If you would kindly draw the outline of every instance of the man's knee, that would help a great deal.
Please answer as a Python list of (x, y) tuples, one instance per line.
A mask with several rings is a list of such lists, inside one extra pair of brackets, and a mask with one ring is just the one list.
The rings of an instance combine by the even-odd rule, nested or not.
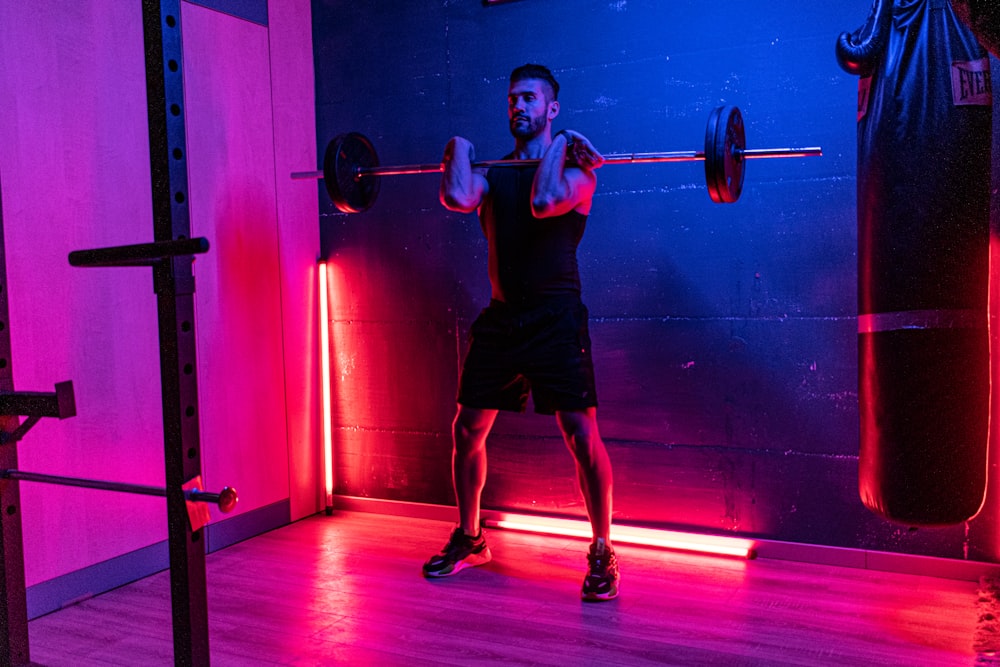
[(477, 410), (460, 406), (453, 421), (453, 434), (456, 450), (462, 452), (471, 451), (482, 447), (493, 423), (493, 416), (490, 411)]
[(584, 438), (588, 438), (597, 433), (596, 412), (592, 409), (561, 411), (556, 412), (556, 420), (561, 430), (566, 437), (579, 435)]
[(593, 437), (589, 434), (579, 432), (566, 437), (567, 444), (577, 463), (587, 468), (594, 466), (600, 455), (599, 449), (603, 446), (599, 439)]
[(592, 465), (595, 459), (600, 455), (598, 450), (604, 447), (598, 432), (595, 418), (588, 412), (560, 413), (558, 420), (565, 442), (579, 464), (586, 466)]

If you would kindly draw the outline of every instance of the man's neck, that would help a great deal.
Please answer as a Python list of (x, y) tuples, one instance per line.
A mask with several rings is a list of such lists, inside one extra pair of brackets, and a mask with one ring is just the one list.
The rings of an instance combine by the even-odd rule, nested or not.
[(516, 139), (515, 145), (515, 149), (513, 154), (515, 159), (541, 159), (547, 149), (552, 141), (551, 134), (549, 130), (529, 139)]

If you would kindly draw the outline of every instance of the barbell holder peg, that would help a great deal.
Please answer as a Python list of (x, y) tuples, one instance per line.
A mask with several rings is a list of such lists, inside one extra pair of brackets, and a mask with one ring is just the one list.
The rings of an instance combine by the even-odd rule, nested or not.
[[(160, 497), (167, 497), (166, 489), (162, 487), (54, 475), (30, 472), (14, 469), (2, 469), (0, 473), (0, 478), (94, 489)], [(238, 496), (234, 488), (226, 486), (217, 494), (194, 489), (184, 491), (185, 498), (190, 501), (216, 504), (221, 512), (228, 513), (234, 509), (238, 501)]]
[[(605, 155), (605, 164), (646, 164), (701, 161), (705, 163), (706, 181), (711, 199), (717, 203), (731, 203), (737, 201), (742, 191), (746, 159), (800, 158), (822, 156), (822, 147), (746, 149), (742, 115), (735, 105), (717, 107), (710, 115), (706, 130), (705, 149), (701, 151), (650, 152), (644, 153), (616, 153)], [(443, 163), (433, 163), (380, 166), (372, 141), (360, 133), (350, 132), (335, 137), (326, 147), (323, 171), (292, 172), (291, 179), (322, 179), (335, 206), (344, 213), (357, 213), (367, 210), (375, 203), (379, 190), (379, 177), (439, 173), (445, 169)], [(537, 166), (539, 159), (501, 159), (472, 162), (474, 168)]]
[(70, 252), (68, 258), (70, 265), (76, 267), (114, 267), (137, 266), (154, 266), (170, 258), (206, 253), (209, 249), (209, 243), (207, 239), (199, 237), (129, 245), (81, 250)]

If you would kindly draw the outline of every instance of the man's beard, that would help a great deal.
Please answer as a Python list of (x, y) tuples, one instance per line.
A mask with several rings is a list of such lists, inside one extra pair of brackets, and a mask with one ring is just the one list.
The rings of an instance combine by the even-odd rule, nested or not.
[[(540, 135), (544, 129), (546, 120), (545, 117), (532, 118), (525, 116), (519, 116), (509, 122), (510, 133), (517, 139), (530, 139)], [(527, 124), (518, 123), (515, 121), (521, 118), (527, 120)]]

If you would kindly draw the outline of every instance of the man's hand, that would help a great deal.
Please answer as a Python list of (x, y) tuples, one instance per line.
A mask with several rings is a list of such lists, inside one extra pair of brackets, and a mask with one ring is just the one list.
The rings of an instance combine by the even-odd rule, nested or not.
[(457, 136), (451, 138), (446, 145), (443, 157), (443, 171), (439, 194), (440, 202), (450, 210), (467, 213), (475, 210), (480, 204), (489, 186), (483, 174), (471, 168), (471, 164), (474, 160), (474, 146), (466, 139)]
[(446, 145), (443, 157), (443, 163), (447, 165), (457, 155), (467, 155), (470, 163), (474, 162), (475, 158), (475, 153), (473, 144), (468, 140), (462, 137), (456, 136), (450, 139)]
[(592, 170), (602, 167), (605, 158), (601, 154), (586, 137), (578, 132), (570, 130), (563, 130), (562, 132), (567, 138), (567, 140), (571, 142), (567, 151), (567, 160), (583, 169)]

